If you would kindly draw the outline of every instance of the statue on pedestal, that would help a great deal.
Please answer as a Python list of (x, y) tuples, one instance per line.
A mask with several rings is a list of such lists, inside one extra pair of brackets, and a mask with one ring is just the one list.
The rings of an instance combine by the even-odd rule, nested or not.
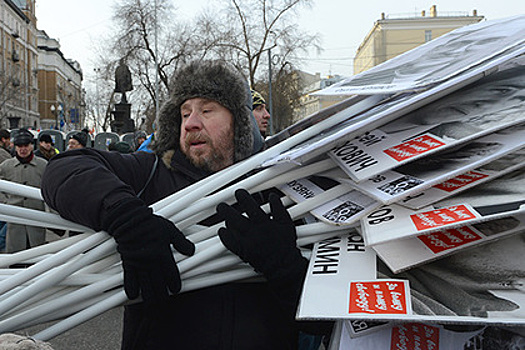
[(126, 64), (124, 58), (121, 58), (118, 66), (115, 71), (115, 83), (116, 83), (114, 92), (121, 94), (120, 102), (114, 106), (114, 110), (111, 112), (115, 118), (111, 123), (112, 131), (121, 134), (135, 131), (134, 120), (131, 119), (131, 104), (127, 102), (126, 92), (133, 90), (131, 73), (128, 66)]
[(126, 92), (133, 90), (131, 73), (123, 58), (121, 58), (118, 66), (115, 71), (115, 81), (116, 85), (115, 88), (115, 92), (121, 93), (122, 97), (120, 103), (127, 104)]

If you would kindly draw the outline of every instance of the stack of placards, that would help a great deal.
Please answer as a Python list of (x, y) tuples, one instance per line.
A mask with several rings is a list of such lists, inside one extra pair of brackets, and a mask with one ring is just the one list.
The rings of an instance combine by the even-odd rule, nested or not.
[[(507, 19), (485, 22), (461, 28), (318, 93), (322, 95), (375, 95), (388, 96), (380, 104), (267, 161), (265, 165), (293, 162), (306, 164), (315, 159), (328, 157), (338, 166), (310, 178), (296, 180), (304, 189), (316, 191), (316, 177), (350, 185), (355, 191), (343, 198), (340, 212), (317, 212), (316, 218), (337, 224), (349, 224), (348, 232), (315, 244), (297, 316), (301, 320), (338, 320), (334, 338), (360, 349), (391, 349), (394, 339), (418, 339), (440, 344), (443, 349), (460, 348), (446, 345), (465, 341), (481, 331), (454, 334), (437, 324), (506, 325), (525, 325), (525, 167), (525, 15)], [(351, 322), (376, 325), (367, 331), (378, 335), (371, 343), (348, 330)], [(392, 322), (412, 322), (408, 325), (392, 326)], [(289, 195), (290, 189), (283, 186), (282, 191)], [(440, 347), (429, 346), (416, 348), (435, 349)], [(337, 223), (339, 217), (344, 217), (344, 223)]]

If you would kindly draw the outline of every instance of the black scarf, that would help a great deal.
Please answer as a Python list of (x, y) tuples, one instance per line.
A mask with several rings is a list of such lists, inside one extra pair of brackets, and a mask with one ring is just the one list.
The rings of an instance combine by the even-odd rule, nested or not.
[(30, 163), (34, 156), (34, 153), (32, 152), (31, 151), (30, 155), (24, 158), (20, 157), (17, 152), (16, 157), (19, 161), (21, 162), (19, 163), (26, 164)]

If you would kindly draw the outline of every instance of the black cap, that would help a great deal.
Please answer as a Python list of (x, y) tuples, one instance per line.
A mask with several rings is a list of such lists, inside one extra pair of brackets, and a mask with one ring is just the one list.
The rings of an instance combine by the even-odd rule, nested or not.
[(22, 128), (23, 129), (18, 129), (14, 136), (13, 141), (13, 142), (16, 146), (27, 145), (32, 143), (33, 141), (33, 135), (29, 130)]
[(88, 141), (88, 137), (89, 137), (87, 133), (83, 131), (79, 131), (81, 132), (76, 133), (70, 137), (78, 141), (82, 146), (86, 147)]
[(39, 139), (39, 142), (44, 142), (52, 144), (54, 144), (52, 139), (50, 135), (48, 134), (42, 134)]
[(9, 131), (5, 129), (0, 129), (0, 140), (1, 138), (10, 139), (11, 137), (11, 135)]

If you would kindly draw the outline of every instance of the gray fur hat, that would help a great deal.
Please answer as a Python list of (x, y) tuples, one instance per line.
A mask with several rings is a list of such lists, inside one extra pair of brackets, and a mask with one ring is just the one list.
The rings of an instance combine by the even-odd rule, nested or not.
[(152, 148), (161, 157), (167, 151), (179, 148), (181, 117), (180, 107), (186, 100), (199, 97), (214, 100), (226, 108), (232, 113), (234, 121), (234, 142), (235, 146), (234, 161), (236, 162), (246, 158), (252, 154), (254, 141), (250, 107), (247, 102), (250, 98), (250, 92), (247, 83), (240, 73), (223, 61), (194, 61), (175, 73), (171, 85), (169, 100), (162, 106), (157, 124), (158, 128)]

